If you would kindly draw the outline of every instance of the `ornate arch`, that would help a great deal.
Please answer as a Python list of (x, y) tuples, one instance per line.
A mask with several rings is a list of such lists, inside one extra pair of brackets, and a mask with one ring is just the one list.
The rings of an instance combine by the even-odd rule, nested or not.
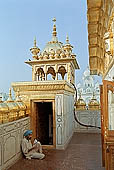
[(36, 74), (38, 80), (44, 80), (45, 78), (45, 74), (43, 68), (41, 68), (41, 67), (37, 69)]
[(58, 70), (58, 72), (61, 76), (64, 81), (64, 77), (67, 72), (64, 66), (60, 66)]
[(53, 67), (49, 67), (47, 71), (47, 75), (50, 74), (51, 74), (52, 78), (55, 80), (56, 75), (55, 71)]

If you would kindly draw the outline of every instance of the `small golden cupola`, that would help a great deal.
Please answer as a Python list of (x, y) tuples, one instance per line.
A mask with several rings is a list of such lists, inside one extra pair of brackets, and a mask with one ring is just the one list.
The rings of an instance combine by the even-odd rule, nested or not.
[(100, 109), (100, 105), (96, 98), (95, 97), (95, 93), (93, 91), (93, 95), (92, 98), (88, 104), (88, 109), (91, 110), (99, 110)]
[(5, 102), (7, 105), (9, 109), (10, 114), (9, 115), (9, 121), (12, 121), (18, 119), (18, 116), (19, 108), (16, 102), (12, 99), (11, 88), (9, 90), (9, 96), (6, 102)]
[(84, 100), (82, 98), (81, 93), (80, 91), (79, 98), (75, 104), (76, 108), (76, 110), (86, 110), (86, 104)]
[(58, 41), (57, 35), (56, 24), (56, 18), (54, 18), (53, 21), (53, 28), (51, 41), (50, 41), (45, 45), (44, 49), (40, 52), (40, 49), (37, 47), (36, 42), (36, 38), (34, 41), (34, 47), (30, 49), (32, 56), (34, 60), (31, 60), (24, 62), (32, 66), (32, 80), (35, 81), (39, 81), (56, 80), (65, 80), (70, 83), (75, 83), (75, 69), (79, 69), (79, 66), (76, 59), (76, 55), (72, 53), (73, 46), (69, 43), (69, 39), (67, 35), (66, 42), (64, 45), (62, 42)]
[(33, 56), (32, 56), (34, 60), (37, 60), (38, 58), (38, 54), (40, 51), (40, 50), (36, 45), (36, 37), (34, 40), (34, 46), (31, 48), (30, 49), (31, 52)]

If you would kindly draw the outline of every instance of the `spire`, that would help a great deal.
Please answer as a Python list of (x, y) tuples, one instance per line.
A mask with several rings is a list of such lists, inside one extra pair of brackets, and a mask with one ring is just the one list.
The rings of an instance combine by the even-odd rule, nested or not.
[(69, 44), (69, 38), (67, 33), (66, 40), (66, 44)]
[(16, 101), (21, 101), (20, 97), (18, 96), (20, 96), (19, 91), (19, 89), (17, 92)]
[(56, 26), (56, 18), (54, 17), (52, 21), (53, 21), (53, 28), (52, 37), (52, 41), (57, 42), (58, 41), (57, 37)]
[(53, 25), (53, 33), (52, 31), (53, 36), (56, 36), (57, 35), (56, 28), (56, 18), (54, 16), (53, 20), (52, 20), (54, 24)]
[(64, 50), (68, 52), (72, 52), (72, 50), (73, 46), (69, 43), (69, 38), (67, 33), (66, 40), (66, 44), (64, 46)]
[(79, 94), (79, 99), (83, 98), (82, 97), (81, 94), (81, 90)]
[(9, 88), (9, 96), (7, 100), (8, 102), (12, 102), (13, 101), (11, 93), (11, 88)]
[(38, 54), (40, 51), (40, 50), (36, 45), (36, 36), (34, 39), (34, 46), (31, 48), (30, 49), (31, 52), (33, 56), (31, 56), (35, 59), (38, 59)]
[(36, 47), (36, 36), (34, 39), (34, 47)]

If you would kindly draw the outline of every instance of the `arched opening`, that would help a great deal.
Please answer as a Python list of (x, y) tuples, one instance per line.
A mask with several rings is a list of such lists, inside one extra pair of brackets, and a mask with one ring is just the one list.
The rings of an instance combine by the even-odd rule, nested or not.
[(39, 80), (37, 81), (42, 80), (40, 81), (45, 80), (45, 74), (42, 68), (38, 68), (37, 72), (36, 73), (36, 80)]
[(60, 74), (61, 76), (61, 79), (60, 77), (60, 76), (59, 76), (58, 77), (59, 81), (60, 79), (64, 80), (65, 80), (65, 74), (67, 73), (65, 68), (66, 67), (63, 66), (59, 67), (58, 74), (58, 76)]
[(47, 73), (47, 80), (55, 80), (56, 76), (56, 75), (55, 71), (53, 67), (49, 67)]

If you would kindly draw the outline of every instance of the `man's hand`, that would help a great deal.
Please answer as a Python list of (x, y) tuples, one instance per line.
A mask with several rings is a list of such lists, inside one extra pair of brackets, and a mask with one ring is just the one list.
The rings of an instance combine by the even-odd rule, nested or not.
[(36, 143), (35, 146), (34, 144), (32, 148), (34, 149), (38, 148), (37, 147)]
[(35, 145), (33, 145), (31, 149), (28, 150), (28, 152), (32, 151), (34, 148), (35, 150), (37, 146)]

